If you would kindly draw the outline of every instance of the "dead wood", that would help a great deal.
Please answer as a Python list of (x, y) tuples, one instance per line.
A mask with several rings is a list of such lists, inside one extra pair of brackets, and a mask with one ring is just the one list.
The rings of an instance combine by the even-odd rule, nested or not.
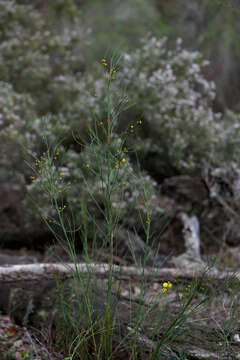
[[(55, 263), (40, 263), (38, 264), (14, 265), (7, 267), (0, 267), (0, 287), (6, 282), (12, 282), (47, 279), (54, 278), (57, 276), (64, 277), (72, 277), (75, 271), (84, 274), (92, 273), (100, 277), (108, 277), (110, 270), (110, 265), (106, 263), (80, 263), (76, 264), (72, 263), (61, 264)], [(196, 270), (192, 269), (170, 268), (147, 268), (143, 269), (132, 266), (123, 266), (113, 265), (113, 277), (120, 279), (142, 279), (143, 277), (147, 281), (162, 281), (166, 279), (171, 280), (178, 279), (178, 281), (183, 280), (191, 280), (199, 278), (203, 276), (203, 272), (206, 271), (207, 278), (217, 281), (223, 281), (231, 277), (234, 277), (240, 281), (240, 272), (220, 271), (214, 268), (208, 271), (202, 266), (202, 269), (198, 268)]]

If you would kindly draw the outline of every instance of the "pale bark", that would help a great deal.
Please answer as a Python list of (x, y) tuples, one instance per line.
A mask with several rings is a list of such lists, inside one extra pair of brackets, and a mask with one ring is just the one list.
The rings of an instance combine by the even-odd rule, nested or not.
[[(12, 282), (55, 278), (56, 276), (65, 277), (72, 277), (75, 270), (82, 274), (91, 272), (95, 275), (99, 276), (108, 277), (110, 270), (110, 266), (106, 263), (80, 263), (76, 264), (72, 263), (61, 264), (55, 263), (40, 263), (38, 264), (14, 265), (7, 267), (0, 267), (0, 284), (6, 282)], [(147, 268), (143, 269), (132, 266), (123, 266), (113, 265), (113, 277), (120, 279), (126, 279), (131, 278), (136, 279), (140, 279), (144, 277), (145, 280), (155, 281), (170, 280), (176, 279), (181, 280), (190, 280), (194, 278), (198, 278), (202, 276), (205, 269), (204, 268), (195, 270), (191, 269), (169, 268)], [(240, 272), (235, 273), (226, 271), (220, 271), (216, 269), (212, 269), (206, 272), (207, 277), (212, 279), (221, 281), (231, 277), (236, 277), (236, 279), (240, 280)]]

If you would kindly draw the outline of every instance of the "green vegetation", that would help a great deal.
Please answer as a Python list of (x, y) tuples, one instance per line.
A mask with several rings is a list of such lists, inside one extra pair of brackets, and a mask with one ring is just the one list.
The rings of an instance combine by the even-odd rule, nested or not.
[[(113, 102), (116, 76), (119, 76), (116, 70), (118, 64), (112, 60), (108, 63), (103, 57), (102, 64), (104, 71), (105, 91), (105, 109), (107, 121), (99, 122), (98, 118), (88, 126), (88, 142), (83, 144), (75, 135), (74, 138), (82, 147), (86, 160), (80, 162), (79, 166), (82, 171), (83, 182), (86, 190), (84, 197), (78, 197), (80, 212), (77, 222), (72, 211), (68, 212), (71, 202), (66, 203), (65, 198), (71, 184), (64, 182), (64, 174), (56, 164), (56, 160), (59, 154), (58, 146), (51, 146), (45, 137), (46, 150), (40, 159), (35, 159), (36, 169), (32, 179), (41, 190), (41, 195), (45, 194), (51, 208), (55, 209), (56, 217), (46, 217), (42, 211), (43, 219), (60, 244), (70, 256), (75, 266), (70, 292), (59, 283), (59, 315), (55, 341), (58, 349), (69, 359), (118, 359), (121, 354), (132, 359), (166, 359), (166, 346), (170, 349), (173, 341), (183, 341), (188, 320), (216, 296), (217, 291), (224, 292), (229, 286), (227, 282), (220, 288), (213, 288), (205, 279), (211, 264), (205, 271), (201, 279), (195, 280), (184, 289), (180, 283), (173, 284), (169, 281), (162, 282), (162, 288), (155, 295), (147, 309), (143, 306), (150, 286), (156, 280), (153, 272), (150, 284), (145, 277), (146, 262), (148, 257), (147, 250), (141, 262), (137, 258), (135, 265), (142, 274), (139, 284), (140, 291), (136, 308), (129, 309), (127, 326), (123, 329), (121, 322), (123, 314), (119, 312), (118, 303), (121, 297), (120, 288), (116, 289), (113, 272), (115, 257), (118, 253), (117, 232), (124, 224), (120, 202), (115, 205), (117, 200), (124, 197), (123, 186), (127, 180), (135, 177), (126, 154), (125, 145), (126, 139), (131, 132), (131, 126), (117, 137), (117, 146), (113, 146), (116, 140), (114, 130), (117, 126), (121, 112), (126, 107), (126, 94), (117, 104)], [(150, 244), (151, 230), (151, 192), (148, 183), (138, 184), (138, 198), (142, 199), (139, 216), (145, 237), (146, 245)], [(104, 287), (91, 270), (91, 262), (93, 250), (101, 251), (105, 250), (108, 254), (109, 273)], [(154, 309), (175, 286), (179, 302), (179, 309), (176, 314), (162, 321), (167, 309), (163, 307), (154, 314)], [(146, 354), (143, 345), (138, 342), (144, 332), (148, 318), (152, 319), (152, 338), (156, 345)], [(79, 271), (76, 249), (76, 233), (81, 233), (84, 260), (89, 266), (89, 272), (85, 276)], [(236, 326), (233, 317), (227, 320), (222, 340), (229, 352), (228, 336)], [(89, 172), (93, 174), (101, 196), (94, 192), (90, 181)], [(176, 359), (187, 359), (185, 353), (172, 352)], [(99, 213), (104, 220), (99, 224)], [(80, 227), (75, 228), (75, 223), (81, 223)], [(101, 293), (97, 290), (100, 285)], [(98, 261), (95, 254), (94, 261)], [(237, 309), (237, 300), (234, 304)], [(99, 295), (101, 299), (99, 306)]]
[[(27, 1), (0, 1), (0, 149), (2, 154), (0, 170), (22, 175), (27, 183), (28, 197), (23, 201), (22, 220), (24, 227), (29, 227), (41, 217), (58, 242), (70, 256), (75, 266), (73, 286), (69, 294), (59, 282), (59, 305), (61, 314), (55, 336), (55, 344), (67, 360), (88, 359), (120, 359), (121, 353), (133, 360), (142, 359), (187, 359), (186, 354), (165, 355), (166, 346), (170, 349), (174, 340), (186, 342), (186, 323), (198, 310), (212, 300), (218, 291), (222, 293), (230, 290), (227, 282), (219, 290), (214, 284), (203, 286), (208, 269), (201, 280), (188, 285), (164, 281), (147, 308), (143, 306), (149, 289), (156, 279), (153, 272), (150, 285), (145, 276), (149, 254), (147, 249), (139, 260), (132, 250), (132, 258), (141, 273), (137, 305), (123, 330), (117, 304), (121, 296), (120, 287), (116, 289), (114, 267), (120, 251), (118, 234), (123, 228), (127, 232), (140, 233), (147, 247), (157, 251), (156, 244), (161, 243), (161, 216), (165, 214), (161, 204), (158, 176), (199, 174), (204, 164), (214, 167), (238, 166), (240, 152), (239, 141), (240, 115), (234, 112), (216, 113), (214, 105), (215, 97), (215, 83), (206, 79), (207, 63), (200, 52), (186, 50), (180, 38), (173, 40), (170, 27), (162, 26), (152, 2), (148, 7), (144, 1), (134, 1), (133, 11), (125, 1), (107, 1), (100, 9), (95, 1), (78, 8), (74, 1), (53, 1), (45, 13), (43, 7), (39, 10)], [(239, 299), (237, 285), (233, 292), (232, 312), (227, 319), (222, 330), (221, 346), (231, 351), (227, 336), (237, 330), (235, 315)], [(105, 252), (110, 272), (104, 287), (91, 270), (90, 263), (101, 259), (95, 255)], [(205, 44), (210, 48), (219, 34), (215, 21), (197, 40), (197, 47), (205, 50)], [(151, 322), (151, 341), (156, 344), (146, 354), (139, 344), (149, 318)], [(163, 300), (174, 288), (179, 301), (177, 313), (168, 314)], [(227, 23), (230, 35), (221, 33), (230, 48), (238, 51), (233, 20), (229, 18)], [(203, 0), (201, 10), (213, 17), (216, 10), (216, 23), (226, 16), (216, 1), (211, 10)], [(88, 30), (99, 11), (111, 13), (113, 5), (117, 11), (107, 24), (101, 16), (92, 31)], [(89, 270), (87, 276), (82, 276), (77, 267), (79, 247)], [(106, 294), (101, 308), (96, 310), (96, 289), (102, 286)], [(151, 166), (155, 179), (144, 168), (144, 161), (154, 155), (158, 161)], [(124, 50), (122, 56), (110, 56), (111, 48)], [(153, 32), (145, 36), (145, 30), (153, 20)], [(139, 25), (126, 30), (126, 21)], [(81, 22), (82, 11), (87, 11), (86, 22)], [(154, 322), (151, 317), (157, 307), (158, 314)], [(146, 24), (138, 22), (144, 13)], [(168, 28), (169, 38), (161, 36)], [(26, 359), (30, 357), (27, 353), (21, 355)], [(110, 31), (114, 25), (117, 18), (115, 31)], [(22, 150), (27, 161), (23, 162)]]

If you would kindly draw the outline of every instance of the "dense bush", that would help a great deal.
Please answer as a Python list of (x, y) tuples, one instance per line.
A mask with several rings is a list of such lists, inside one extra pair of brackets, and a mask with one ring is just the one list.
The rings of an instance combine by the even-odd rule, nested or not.
[[(1, 102), (1, 114), (0, 132), (1, 147), (5, 146), (4, 156), (19, 157), (19, 144), (31, 149), (36, 153), (39, 149), (39, 139), (42, 135), (40, 126), (41, 120), (37, 120), (38, 117), (49, 113), (52, 113), (51, 137), (56, 134), (61, 136), (67, 129), (60, 121), (64, 116), (64, 123), (70, 121), (65, 112), (68, 102), (72, 102), (78, 90), (78, 83), (81, 76), (80, 71), (84, 68), (83, 61), (82, 49), (87, 42), (87, 36), (81, 29), (78, 18), (71, 19), (71, 26), (59, 28), (63, 20), (63, 16), (55, 17), (55, 22), (44, 18), (40, 12), (36, 10), (30, 5), (20, 5), (14, 1), (0, 1), (0, 74), (1, 88), (0, 92)], [(6, 146), (10, 147), (13, 143), (17, 150), (6, 154)], [(58, 120), (54, 119), (54, 114), (58, 115)], [(25, 165), (22, 160), (22, 172)], [(67, 22), (68, 12), (64, 17)], [(53, 131), (54, 123), (58, 125)], [(6, 139), (11, 140), (8, 144)]]
[(167, 157), (173, 165), (180, 170), (194, 170), (204, 158), (210, 160), (214, 150), (214, 145), (218, 132), (218, 120), (219, 116), (212, 111), (211, 104), (215, 94), (215, 85), (204, 78), (201, 71), (206, 63), (198, 52), (189, 52), (181, 47), (181, 39), (177, 40), (175, 49), (169, 50), (166, 38), (160, 39), (149, 37), (144, 40), (143, 47), (131, 55), (127, 53), (124, 57), (122, 75), (124, 83), (128, 86), (129, 95), (138, 107), (138, 111), (142, 112), (145, 120), (149, 123), (149, 132), (148, 137), (152, 140), (150, 145), (163, 159), (168, 151)]
[[(39, 12), (29, 5), (18, 5), (13, 0), (6, 5), (0, 1), (1, 22), (0, 27), (1, 44), (0, 49), (1, 62), (0, 71), (1, 89), (0, 93), (1, 109), (1, 143), (5, 148), (4, 161), (25, 174), (29, 183), (30, 170), (23, 166), (23, 161), (19, 161), (19, 147), (28, 148), (31, 155), (38, 159), (46, 149), (42, 138), (44, 134), (51, 144), (61, 143), (59, 148), (64, 157), (52, 167), (56, 174), (65, 173), (64, 181), (68, 182), (73, 179), (71, 187), (64, 196), (64, 201), (72, 204), (77, 213), (79, 205), (78, 198), (84, 198), (88, 192), (84, 185), (87, 180), (91, 194), (102, 201), (99, 186), (104, 186), (104, 161), (106, 142), (89, 144), (88, 132), (97, 126), (101, 138), (103, 134), (102, 129), (107, 126), (108, 103), (111, 103), (111, 117), (115, 126), (111, 130), (112, 170), (118, 172), (118, 180), (122, 183), (112, 200), (122, 211), (121, 215), (132, 223), (130, 214), (141, 209), (152, 216), (161, 212), (156, 195), (156, 183), (138, 169), (133, 155), (135, 150), (147, 154), (153, 151), (161, 160), (161, 165), (168, 162), (179, 172), (196, 172), (205, 161), (215, 164), (223, 164), (227, 161), (236, 161), (239, 155), (236, 128), (239, 122), (237, 116), (233, 114), (225, 121), (220, 114), (215, 114), (211, 107), (215, 94), (215, 85), (204, 78), (202, 72), (207, 63), (198, 52), (191, 52), (183, 49), (179, 38), (174, 48), (170, 49), (166, 38), (158, 39), (150, 35), (143, 39), (141, 48), (128, 54), (124, 54), (118, 62), (97, 63), (92, 73), (84, 72), (84, 63), (81, 50), (86, 41), (79, 25), (77, 18), (62, 29), (52, 25)], [(149, 188), (149, 206), (137, 206), (145, 188)], [(43, 171), (34, 183), (27, 187), (31, 195), (36, 191), (44, 177)], [(86, 146), (79, 145), (73, 140), (72, 133), (79, 133)], [(94, 166), (98, 167), (102, 163), (101, 180), (94, 175)], [(126, 163), (119, 168), (115, 168), (119, 156), (124, 156)], [(41, 191), (37, 197), (40, 206), (44, 206)], [(111, 95), (106, 91), (111, 76)], [(45, 215), (53, 214), (46, 203)], [(92, 164), (90, 170), (85, 167), (88, 163)], [(118, 136), (125, 131), (124, 138)], [(125, 146), (130, 153), (124, 153)]]
[(1, 157), (0, 166), (4, 166), (10, 169), (14, 166), (15, 171), (16, 170), (22, 171), (23, 167), (18, 165), (22, 162), (22, 157), (20, 144), (32, 147), (36, 139), (35, 135), (32, 131), (32, 124), (36, 115), (34, 108), (35, 104), (31, 96), (23, 93), (21, 94), (14, 91), (12, 85), (4, 82), (0, 82), (0, 143)]
[[(203, 59), (200, 53), (187, 51), (181, 45), (181, 39), (177, 40), (175, 48), (170, 50), (166, 38), (159, 39), (149, 36), (142, 40), (142, 47), (132, 53), (123, 55), (122, 59), (118, 65), (117, 77), (114, 81), (115, 93), (120, 89), (126, 89), (128, 97), (126, 101), (132, 105), (121, 118), (121, 131), (132, 123), (136, 125), (139, 120), (143, 121), (144, 131), (140, 132), (138, 138), (134, 137), (134, 147), (146, 153), (149, 151), (154, 152), (161, 158), (161, 163), (170, 162), (177, 172), (192, 172), (200, 169), (203, 163), (207, 162), (218, 165), (231, 160), (235, 161), (238, 156), (238, 146), (234, 147), (237, 142), (237, 133), (231, 129), (238, 127), (238, 120), (231, 120), (212, 110), (212, 103), (215, 97), (215, 84), (206, 80), (203, 74), (204, 68), (210, 63)], [(81, 81), (82, 92), (72, 106), (72, 111), (79, 114), (89, 123), (93, 122), (95, 116), (99, 119), (104, 118), (103, 106), (104, 100), (104, 79), (99, 78), (99, 74), (94, 76), (86, 74)], [(227, 149), (232, 148), (232, 159)], [(122, 97), (126, 96), (122, 90)], [(133, 144), (129, 139), (128, 143)], [(231, 136), (227, 135), (231, 131)]]
[(15, 91), (22, 93), (30, 93), (32, 97), (36, 100), (36, 107), (38, 114), (55, 113), (60, 111), (67, 101), (73, 98), (76, 91), (75, 87), (78, 82), (80, 77), (80, 73), (84, 67), (82, 50), (87, 41), (87, 35), (81, 28), (77, 16), (69, 26), (64, 26), (60, 28), (61, 18), (58, 19), (59, 24), (46, 19), (36, 10), (30, 5), (19, 5), (14, 1), (0, 1), (0, 14), (1, 18), (0, 29), (0, 80), (11, 83)]

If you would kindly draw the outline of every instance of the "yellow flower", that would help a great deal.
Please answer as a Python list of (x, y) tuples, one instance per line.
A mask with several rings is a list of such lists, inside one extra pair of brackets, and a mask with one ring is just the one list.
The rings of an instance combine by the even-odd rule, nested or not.
[(168, 283), (166, 282), (164, 282), (163, 285), (164, 288), (167, 288), (168, 287)]
[(106, 59), (104, 58), (103, 57), (101, 61), (104, 66), (107, 66), (108, 65)]
[(115, 74), (116, 72), (116, 71), (114, 67), (112, 69), (111, 67), (109, 74), (110, 72), (110, 76), (112, 76), (114, 72)]
[(124, 164), (126, 161), (126, 159), (124, 158), (121, 160)]
[(89, 168), (90, 166), (90, 164), (86, 164), (86, 167)]
[(115, 168), (119, 169), (117, 168), (119, 168), (119, 163), (116, 163)]

